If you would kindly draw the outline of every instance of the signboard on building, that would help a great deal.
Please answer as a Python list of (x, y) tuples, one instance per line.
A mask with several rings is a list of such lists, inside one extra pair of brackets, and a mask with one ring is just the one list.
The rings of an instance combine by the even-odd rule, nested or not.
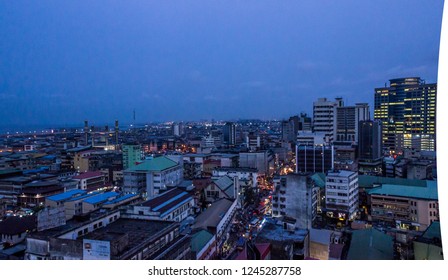
[(110, 260), (110, 242), (108, 241), (94, 240), (84, 239), (83, 242), (83, 259), (86, 260)]

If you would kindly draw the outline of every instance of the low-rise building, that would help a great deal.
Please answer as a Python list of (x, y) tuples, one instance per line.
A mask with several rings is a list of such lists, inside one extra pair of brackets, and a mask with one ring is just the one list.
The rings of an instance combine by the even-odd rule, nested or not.
[(73, 179), (78, 181), (78, 189), (90, 191), (92, 191), (96, 190), (105, 186), (105, 177), (103, 173), (99, 171), (88, 171), (73, 177)]
[(197, 217), (192, 227), (193, 230), (198, 229), (203, 229), (207, 230), (212, 233), (215, 237), (217, 244), (217, 254), (220, 254), (224, 245), (228, 238), (227, 232), (229, 234), (232, 222), (235, 215), (237, 207), (237, 201), (224, 198), (214, 202), (214, 203)]
[(145, 197), (151, 198), (166, 190), (170, 186), (175, 186), (183, 181), (183, 167), (178, 163), (164, 156), (148, 159), (139, 164), (124, 171), (124, 181), (123, 192), (128, 193), (141, 194)]
[(309, 258), (309, 230), (297, 228), (291, 225), (288, 225), (279, 220), (272, 220), (268, 219), (255, 239), (256, 243), (271, 243), (271, 260), (301, 260)]
[(378, 187), (371, 189), (368, 193), (370, 197), (371, 209), (371, 218), (375, 221), (381, 221), (390, 223), (398, 228), (406, 230), (411, 230), (424, 231), (434, 221), (439, 221), (439, 211), (437, 185), (437, 181), (426, 181), (426, 186), (399, 185), (397, 184), (384, 184)]
[(126, 217), (141, 219), (165, 221), (174, 221), (179, 222), (183, 221), (194, 213), (195, 201), (193, 195), (179, 188), (173, 188), (146, 201), (126, 207), (124, 211)]
[(359, 205), (358, 182), (358, 174), (354, 172), (342, 170), (343, 171), (328, 171), (326, 178), (325, 191), (326, 211), (326, 215), (329, 217), (344, 221), (353, 220), (357, 214)]
[(190, 259), (190, 236), (181, 235), (179, 229), (179, 223), (163, 221), (152, 221), (137, 219), (121, 218), (119, 210), (107, 213), (97, 212), (88, 219), (81, 221), (70, 221), (66, 225), (35, 233), (27, 237), (27, 246), (25, 259), (34, 260), (126, 260), (149, 259)]
[(192, 234), (191, 241), (191, 250), (193, 255), (192, 259), (199, 260), (210, 260), (214, 258), (216, 254), (216, 239), (215, 235), (204, 229), (201, 229), (196, 232)]

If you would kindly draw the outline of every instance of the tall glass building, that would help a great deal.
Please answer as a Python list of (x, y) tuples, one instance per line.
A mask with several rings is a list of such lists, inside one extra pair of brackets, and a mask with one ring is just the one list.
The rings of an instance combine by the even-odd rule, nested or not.
[(382, 139), (384, 148), (391, 152), (400, 151), (406, 148), (414, 148), (426, 151), (435, 151), (436, 147), (436, 103), (437, 83), (426, 84), (420, 77), (409, 77), (405, 78), (391, 79), (388, 87), (375, 88), (374, 113), (374, 119), (382, 122), (383, 126)]

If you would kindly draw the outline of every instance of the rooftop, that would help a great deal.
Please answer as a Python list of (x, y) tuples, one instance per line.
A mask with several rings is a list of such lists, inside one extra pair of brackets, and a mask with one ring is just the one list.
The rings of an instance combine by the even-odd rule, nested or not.
[(83, 200), (83, 203), (95, 204), (107, 201), (117, 197), (119, 194), (115, 192), (104, 192), (106, 193), (101, 193), (90, 197)]
[(142, 206), (150, 207), (152, 211), (160, 212), (162, 216), (167, 213), (181, 205), (192, 199), (192, 196), (188, 193), (178, 188), (174, 188), (157, 196), (143, 203), (142, 202)]
[(227, 176), (223, 176), (214, 180), (214, 182), (219, 189), (220, 189), (230, 197), (234, 197), (235, 195), (233, 185), (233, 180)]
[(336, 171), (329, 171), (327, 175), (327, 177), (330, 176), (345, 177), (349, 177), (354, 175), (358, 173), (356, 173), (351, 171), (343, 170), (340, 170)]
[(304, 229), (285, 230), (282, 223), (277, 223), (276, 221), (268, 219), (262, 229), (259, 233), (257, 238), (274, 241), (281, 241), (279, 242), (290, 240), (300, 241), (304, 241), (308, 234), (308, 230)]
[(394, 242), (392, 237), (374, 228), (362, 230), (357, 230), (353, 232), (350, 247), (348, 253), (347, 260), (392, 260), (394, 251), (393, 244)]
[(234, 202), (234, 201), (225, 198), (216, 201), (208, 208), (197, 217), (193, 228), (201, 228), (205, 229), (212, 228), (216, 228), (222, 219), (229, 210)]
[(73, 177), (73, 179), (81, 179), (79, 180), (85, 179), (97, 177), (103, 176), (103, 174), (99, 171), (88, 171), (86, 172), (85, 172)]
[(132, 198), (136, 198), (140, 196), (136, 194), (127, 194), (125, 195), (124, 195), (120, 197), (116, 198), (105, 203), (104, 205), (107, 205), (121, 202), (122, 201)]
[(121, 218), (116, 221), (106, 226), (79, 238), (81, 239), (114, 241), (126, 235), (128, 236), (128, 243), (124, 251), (120, 252), (120, 256), (112, 256), (112, 258), (120, 258), (136, 248), (143, 245), (146, 245), (150, 242), (154, 242), (164, 234), (163, 232), (176, 224), (175, 222), (157, 221), (153, 221), (134, 219)]
[(77, 189), (75, 189), (63, 193), (47, 197), (46, 199), (58, 202), (58, 201), (62, 201), (67, 200), (73, 197), (82, 195), (86, 193), (86, 191)]
[(217, 171), (238, 172), (258, 172), (258, 170), (257, 168), (241, 167), (217, 167), (216, 170)]
[(432, 182), (425, 187), (418, 186), (396, 185), (385, 184), (379, 187), (373, 188), (367, 192), (371, 195), (375, 194), (378, 195), (383, 195), (404, 197), (415, 198), (419, 199), (432, 200), (438, 200), (437, 182), (433, 181), (427, 181)]
[(205, 230), (201, 230), (192, 235), (191, 242), (191, 249), (192, 251), (197, 253), (202, 250), (207, 243), (212, 239), (214, 235), (208, 231), (204, 229)]
[(137, 165), (129, 168), (125, 171), (138, 171), (145, 172), (156, 171), (160, 171), (168, 169), (174, 167), (178, 165), (178, 163), (164, 156), (160, 156), (162, 157), (157, 157), (152, 159), (148, 159)]

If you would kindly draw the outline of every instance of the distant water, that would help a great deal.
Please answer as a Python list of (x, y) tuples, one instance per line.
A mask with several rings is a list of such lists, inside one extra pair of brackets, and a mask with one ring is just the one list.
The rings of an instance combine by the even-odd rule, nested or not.
[(10, 133), (8, 134), (26, 133), (35, 133), (33, 132), (39, 133), (47, 131), (49, 132), (52, 130), (66, 129), (70, 129), (75, 128), (75, 129), (80, 128), (82, 129), (82, 126), (76, 125), (15, 125), (17, 126), (9, 125), (0, 125), (0, 134), (5, 134)]
[[(9, 134), (32, 133), (52, 132), (50, 130), (59, 131), (64, 129), (68, 129), (70, 130), (74, 129), (78, 129), (82, 130), (84, 128), (83, 124), (79, 124), (65, 125), (60, 124), (56, 125), (15, 125), (17, 126), (11, 125), (0, 125), (0, 135)], [(97, 128), (100, 127), (104, 128), (107, 125), (111, 131), (114, 129), (114, 124), (95, 124), (94, 126)], [(119, 126), (120, 131), (129, 128), (129, 124), (123, 124)]]

